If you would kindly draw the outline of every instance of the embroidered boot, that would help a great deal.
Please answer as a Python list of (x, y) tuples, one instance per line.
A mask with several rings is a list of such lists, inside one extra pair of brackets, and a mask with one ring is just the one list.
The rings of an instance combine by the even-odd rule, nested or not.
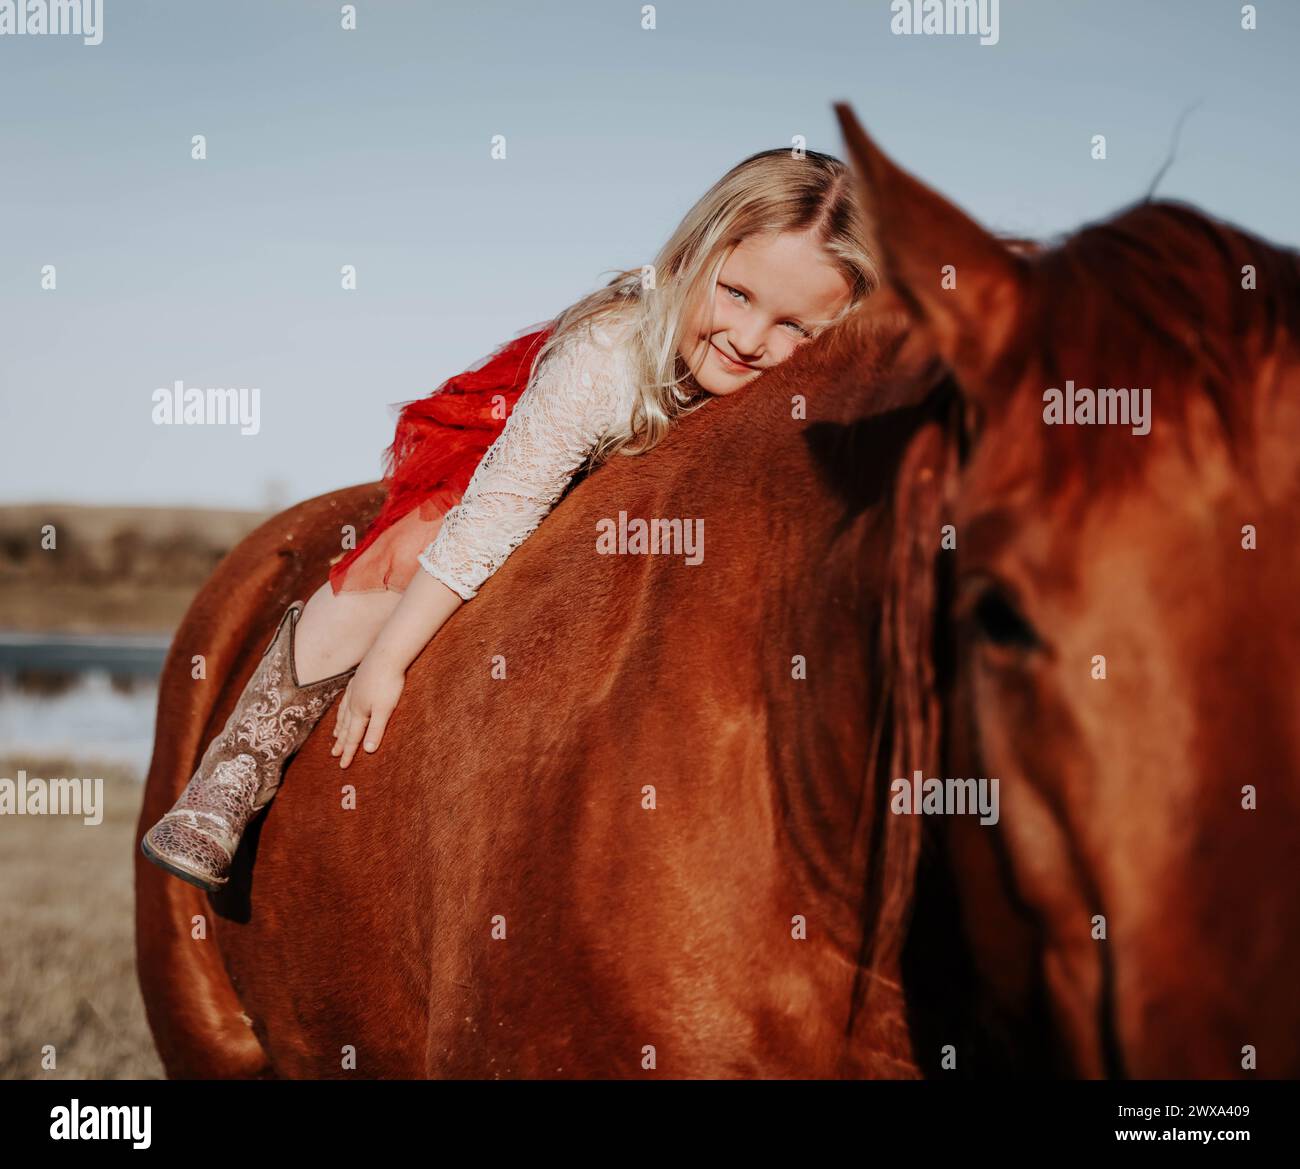
[(299, 748), (355, 672), (357, 667), (299, 686), (294, 661), (294, 631), (305, 603), (295, 600), (282, 616), (276, 633), (232, 711), (222, 732), (209, 745), (195, 773), (175, 805), (142, 837), (141, 850), (149, 860), (191, 884), (215, 893), (227, 883), (232, 861), (245, 827), (259, 809), (270, 801), (279, 787), (284, 762)]

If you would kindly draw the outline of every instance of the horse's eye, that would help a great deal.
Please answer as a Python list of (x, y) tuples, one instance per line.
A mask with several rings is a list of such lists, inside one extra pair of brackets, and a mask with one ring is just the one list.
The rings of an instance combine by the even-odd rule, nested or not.
[(971, 583), (973, 587), (967, 593), (968, 598), (963, 607), (967, 620), (976, 636), (991, 645), (1008, 649), (1030, 650), (1038, 647), (1040, 643), (1037, 633), (1004, 589), (997, 584), (987, 580)]

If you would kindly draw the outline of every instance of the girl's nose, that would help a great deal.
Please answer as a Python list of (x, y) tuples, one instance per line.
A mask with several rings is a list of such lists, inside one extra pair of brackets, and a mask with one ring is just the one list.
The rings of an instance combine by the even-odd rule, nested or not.
[(763, 350), (761, 334), (755, 331), (747, 334), (741, 331), (733, 331), (728, 338), (737, 359), (746, 364), (757, 365), (762, 357)]

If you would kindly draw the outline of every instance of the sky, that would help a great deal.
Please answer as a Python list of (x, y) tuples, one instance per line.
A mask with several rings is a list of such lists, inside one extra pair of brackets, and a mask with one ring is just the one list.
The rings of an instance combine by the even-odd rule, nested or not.
[[(400, 402), (424, 395), (510, 338), (552, 317), (620, 269), (647, 264), (693, 203), (736, 161), (804, 135), (809, 147), (846, 157), (831, 103), (848, 100), (865, 127), (898, 162), (994, 229), (1045, 238), (1107, 216), (1146, 193), (1187, 113), (1175, 160), (1158, 189), (1281, 244), (1300, 244), (1300, 2), (1262, 0), (1255, 32), (1241, 29), (1241, 3), (1213, 0), (1000, 0), (996, 45), (968, 36), (894, 35), (890, 0), (677, 0), (653, 5), (654, 29), (643, 28), (645, 4), (620, 0), (361, 1), (348, 31), (336, 0), (103, 0), (102, 43), (71, 36), (0, 36), (0, 503), (68, 502), (274, 508), (379, 476)], [(156, 423), (155, 390), (183, 386), (258, 388), (259, 428)], [(1092, 158), (1092, 135), (1106, 135), (1107, 158)], [(355, 266), (356, 290), (342, 288), (343, 266)], [(207, 158), (192, 158), (193, 136), (205, 136)], [(494, 137), (504, 136), (506, 158), (491, 157)]]

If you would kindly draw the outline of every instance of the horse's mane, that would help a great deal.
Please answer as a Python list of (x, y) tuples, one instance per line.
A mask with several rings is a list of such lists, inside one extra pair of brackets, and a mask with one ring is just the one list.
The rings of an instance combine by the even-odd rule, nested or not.
[[(1033, 390), (1016, 408), (1042, 410), (1041, 391), (1073, 379), (1077, 386), (1150, 386), (1154, 423), (1181, 437), (1194, 400), (1208, 401), (1234, 462), (1247, 459), (1253, 443), (1259, 393), (1276, 393), (1276, 387), (1254, 384), (1265, 357), (1300, 346), (1300, 256), (1175, 201), (1141, 202), (1103, 223), (1090, 225), (1027, 259), (1030, 277), (1017, 335), (1025, 340), (999, 370), (1003, 383)], [(1151, 441), (1114, 441), (1135, 437), (1127, 427), (1061, 426), (1048, 444), (1038, 444), (1042, 462), (1036, 469), (1042, 490), (1052, 496), (1069, 481), (1119, 491), (1140, 471), (1156, 444)], [(1255, 288), (1243, 288), (1246, 267), (1253, 269)]]

